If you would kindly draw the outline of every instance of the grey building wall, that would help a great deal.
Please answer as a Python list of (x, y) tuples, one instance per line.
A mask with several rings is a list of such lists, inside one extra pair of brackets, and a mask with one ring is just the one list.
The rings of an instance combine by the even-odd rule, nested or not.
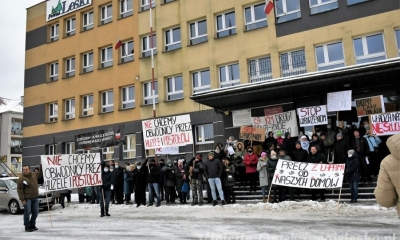
[(47, 70), (46, 64), (42, 64), (44, 65), (40, 65), (27, 69), (25, 69), (24, 84), (24, 88), (27, 88), (42, 84), (46, 83), (46, 68)]
[(45, 115), (46, 105), (44, 104), (40, 104), (38, 105), (37, 105), (29, 107), (24, 107), (23, 117), (24, 119), (23, 123), (23, 127), (27, 127), (36, 125), (43, 124), (45, 123), (45, 119), (46, 113)]
[(33, 30), (26, 33), (26, 51), (28, 50), (42, 45), (47, 44), (47, 27), (46, 25), (39, 28)]

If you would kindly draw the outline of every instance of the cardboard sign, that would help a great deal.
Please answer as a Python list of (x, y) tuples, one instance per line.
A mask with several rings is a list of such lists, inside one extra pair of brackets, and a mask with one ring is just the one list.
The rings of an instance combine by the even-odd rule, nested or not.
[(376, 96), (367, 98), (357, 99), (355, 100), (356, 104), (357, 114), (359, 117), (366, 116), (371, 114), (384, 113), (385, 111), (385, 106), (382, 95), (378, 96)]
[(400, 111), (396, 111), (398, 112), (393, 112), (377, 114), (370, 115), (370, 122), (372, 129), (373, 133), (377, 135), (377, 136), (394, 135), (400, 133)]
[(90, 186), (102, 185), (101, 160), (100, 153), (88, 153), (86, 154), (52, 155), (41, 155), (41, 162), (45, 188), (49, 191), (53, 191)]
[(155, 151), (157, 155), (161, 155), (174, 154), (179, 154), (179, 146), (171, 146), (173, 147), (168, 147), (156, 148), (156, 151)]
[(273, 177), (272, 184), (277, 185), (292, 187), (315, 189), (338, 188), (342, 187), (344, 172), (345, 168), (345, 164), (321, 164), (309, 163), (297, 162), (279, 159), (275, 172)]
[(326, 105), (322, 105), (320, 106), (315, 106), (309, 107), (297, 108), (297, 113), (299, 118), (299, 122), (301, 127), (319, 125), (328, 124), (328, 120), (326, 108)]
[(146, 150), (151, 149), (155, 149), (164, 147), (179, 146), (184, 146), (189, 144), (193, 144), (193, 140), (192, 127), (189, 113), (188, 115), (183, 115), (170, 117), (166, 117), (142, 121), (142, 125), (144, 142)]
[(342, 111), (346, 111), (351, 110), (352, 104), (352, 92), (353, 91), (350, 90), (346, 91), (328, 93), (327, 96), (327, 108), (328, 112)]
[(251, 124), (251, 110), (247, 109), (246, 110), (242, 110), (232, 111), (232, 113), (233, 127), (237, 127), (249, 125)]
[(253, 117), (251, 118), (252, 122), (252, 126), (256, 128), (264, 128), (266, 133), (266, 134), (270, 131), (274, 133), (274, 136), (276, 136), (278, 132), (281, 132), (282, 136), (287, 132), (291, 134), (292, 137), (298, 136), (299, 131), (298, 128), (296, 116), (296, 110), (291, 110), (293, 111), (289, 111), (268, 116), (258, 117)]
[(240, 130), (239, 139), (250, 140), (264, 142), (265, 140), (265, 129), (261, 128), (257, 128), (246, 126), (241, 126)]

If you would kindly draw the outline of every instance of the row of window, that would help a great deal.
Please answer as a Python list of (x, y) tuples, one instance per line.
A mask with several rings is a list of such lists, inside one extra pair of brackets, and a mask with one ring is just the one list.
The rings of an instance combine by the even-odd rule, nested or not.
[[(211, 151), (214, 147), (214, 137), (213, 124), (208, 124), (198, 125), (194, 127), (194, 131), (196, 149), (196, 153), (207, 152)], [(125, 142), (123, 145), (123, 158), (126, 159), (136, 158), (136, 134), (126, 134), (125, 137)], [(62, 148), (61, 154), (74, 154), (76, 149), (75, 148), (75, 142), (68, 142), (61, 144)], [(102, 149), (103, 159), (106, 160), (114, 160), (114, 147), (108, 147)], [(46, 154), (50, 155), (54, 155), (58, 153), (57, 149), (57, 145), (46, 145)], [(147, 150), (146, 155), (149, 156), (155, 156), (155, 150)], [(184, 152), (179, 153), (184, 155)]]

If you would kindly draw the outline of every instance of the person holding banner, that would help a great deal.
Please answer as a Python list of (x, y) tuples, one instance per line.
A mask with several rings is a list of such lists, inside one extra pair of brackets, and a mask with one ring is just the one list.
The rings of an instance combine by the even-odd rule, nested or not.
[(109, 216), (110, 216), (109, 211), (109, 207), (111, 195), (111, 185), (112, 185), (114, 181), (113, 174), (109, 171), (109, 167), (108, 165), (104, 165), (102, 176), (102, 183), (101, 187), (102, 195), (100, 198), (100, 203), (101, 213), (100, 217)]
[[(326, 164), (327, 162), (325, 157), (324, 154), (320, 153), (317, 147), (316, 146), (312, 146), (310, 149), (310, 153), (308, 156), (308, 162), (311, 163)], [(317, 200), (316, 195), (318, 192), (320, 195), (320, 199), (321, 201), (325, 201), (325, 195), (324, 197), (325, 189), (313, 189), (311, 190), (312, 194), (312, 200), (315, 201)]]
[(267, 154), (264, 152), (262, 152), (257, 164), (257, 170), (259, 173), (259, 181), (262, 192), (263, 200), (264, 204), (265, 203), (267, 202), (265, 190), (268, 186), (268, 175), (266, 167), (267, 163)]
[(136, 165), (136, 169), (133, 172), (133, 178), (135, 194), (136, 207), (138, 207), (142, 205), (146, 206), (146, 194), (147, 178), (148, 170), (146, 166), (148, 160), (146, 159), (142, 165), (142, 161), (137, 161), (135, 165)]
[[(278, 158), (276, 152), (273, 150), (272, 150), (268, 161), (267, 162), (266, 168), (268, 173), (268, 179), (270, 184), (272, 184), (273, 177), (278, 163)], [(277, 192), (278, 189), (279, 191), (280, 196), (279, 200), (282, 201), (284, 196), (283, 195), (282, 187), (281, 187), (277, 185), (273, 185), (272, 187), (273, 193), (273, 199), (274, 199), (272, 203), (278, 203)], [(269, 201), (271, 202), (270, 198)]]
[(352, 149), (351, 149), (346, 153), (348, 153), (348, 157), (346, 161), (346, 168), (344, 173), (347, 178), (351, 193), (351, 199), (350, 203), (356, 203), (358, 198), (358, 182), (360, 177), (359, 172), (359, 167), (360, 165), (357, 153)]

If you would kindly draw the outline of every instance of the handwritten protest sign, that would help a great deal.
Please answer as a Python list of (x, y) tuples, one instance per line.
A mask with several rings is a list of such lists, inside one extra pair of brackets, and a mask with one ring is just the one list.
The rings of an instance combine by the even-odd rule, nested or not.
[(163, 147), (178, 146), (182, 146), (190, 144), (193, 144), (193, 140), (192, 127), (190, 117), (188, 114), (184, 115), (170, 117), (166, 117), (148, 120), (142, 121), (143, 134), (145, 146), (145, 149), (155, 149)]
[(240, 130), (239, 139), (251, 140), (263, 142), (265, 141), (265, 129), (261, 128), (257, 128), (246, 126), (241, 126)]
[(376, 96), (367, 98), (357, 99), (355, 100), (356, 104), (357, 114), (359, 117), (364, 116), (366, 116), (370, 114), (384, 113), (385, 111), (385, 107), (382, 94), (381, 96)]
[(100, 153), (88, 153), (86, 154), (52, 155), (41, 155), (41, 160), (44, 183), (46, 190), (53, 191), (72, 188), (76, 188), (88, 186), (94, 186), (102, 184), (101, 164)]
[(344, 170), (345, 170), (345, 164), (323, 164), (309, 163), (297, 162), (286, 160), (279, 159), (275, 172), (273, 177), (272, 184), (286, 186), (290, 187), (309, 188), (315, 189), (336, 188), (342, 187)]
[(273, 132), (275, 136), (276, 136), (278, 132), (282, 132), (282, 135), (287, 132), (291, 134), (292, 137), (297, 136), (298, 136), (298, 128), (296, 116), (296, 110), (291, 110), (293, 111), (289, 111), (268, 116), (258, 117), (253, 117), (251, 118), (252, 124), (253, 127), (258, 128), (264, 128), (266, 133), (270, 132), (269, 131)]
[(175, 154), (179, 154), (179, 146), (171, 146), (173, 147), (168, 147), (156, 148), (156, 154), (159, 155)]
[(400, 111), (396, 111), (398, 112), (391, 112), (387, 113), (375, 114), (370, 115), (370, 121), (373, 133), (379, 136), (392, 135), (400, 133)]
[(233, 127), (237, 127), (251, 124), (251, 111), (250, 109), (246, 109), (244, 110), (238, 110), (232, 111), (232, 115)]
[(352, 92), (353, 91), (350, 90), (346, 91), (328, 93), (327, 96), (327, 108), (328, 112), (341, 111), (346, 111), (351, 110), (352, 104)]
[(297, 113), (299, 118), (299, 122), (301, 127), (318, 125), (327, 124), (328, 124), (328, 120), (327, 116), (326, 105), (323, 105), (319, 106), (315, 106), (309, 107), (297, 108)]

